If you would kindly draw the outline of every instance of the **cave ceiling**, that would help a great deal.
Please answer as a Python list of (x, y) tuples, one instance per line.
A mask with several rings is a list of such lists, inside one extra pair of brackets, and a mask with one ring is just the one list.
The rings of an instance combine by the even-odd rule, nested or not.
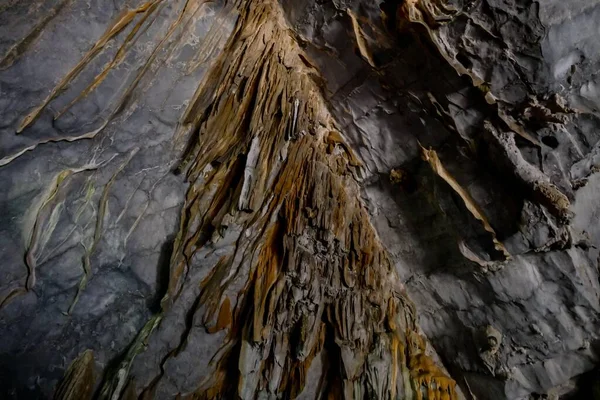
[(596, 0), (393, 0), (381, 1), (357, 0), (0, 0), (0, 399), (353, 399), (478, 400), (599, 399), (600, 257), (600, 2)]

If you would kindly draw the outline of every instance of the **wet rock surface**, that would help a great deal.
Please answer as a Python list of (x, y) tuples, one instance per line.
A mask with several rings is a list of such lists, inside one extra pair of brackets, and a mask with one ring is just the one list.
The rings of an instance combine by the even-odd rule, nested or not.
[[(0, 2), (0, 250), (3, 256), (0, 283), (0, 398), (83, 398), (93, 391), (98, 398), (253, 398), (257, 396), (314, 398), (327, 392), (350, 398), (373, 397), (513, 399), (593, 397), (600, 309), (598, 203), (600, 196), (598, 130), (600, 44), (596, 41), (600, 3), (590, 0), (570, 2), (493, 1), (280, 1), (276, 12), (255, 9), (245, 1), (120, 1), (108, 2), (60, 1)], [(382, 378), (395, 369), (403, 379)]]

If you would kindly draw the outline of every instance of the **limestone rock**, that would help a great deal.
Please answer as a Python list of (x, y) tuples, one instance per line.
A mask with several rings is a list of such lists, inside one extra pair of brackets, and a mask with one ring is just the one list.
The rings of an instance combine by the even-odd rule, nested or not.
[(464, 0), (263, 0), (116, 0), (108, 3), (73, 0), (0, 1), (0, 251), (3, 257), (0, 291), (0, 399), (346, 398), (409, 399), (476, 399), (592, 398), (597, 397), (599, 302), (600, 90), (598, 81), (600, 4), (596, 1)]

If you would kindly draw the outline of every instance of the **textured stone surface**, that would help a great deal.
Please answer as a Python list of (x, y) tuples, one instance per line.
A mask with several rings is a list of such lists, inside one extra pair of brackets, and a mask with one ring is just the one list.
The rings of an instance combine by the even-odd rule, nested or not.
[[(597, 2), (572, 4), (515, 2), (474, 2), (456, 5), (459, 13), (419, 0), (402, 4), (393, 28), (401, 31), (389, 44), (380, 39), (379, 9), (367, 2), (334, 2), (290, 12), (290, 17), (316, 63), (321, 67), (335, 114), (365, 164), (365, 192), (378, 230), (394, 256), (399, 270), (420, 313), (421, 326), (460, 384), (462, 375), (477, 398), (525, 398), (533, 394), (555, 394), (572, 389), (567, 382), (597, 365), (596, 333), (598, 320), (598, 253), (595, 249), (593, 191), (593, 159), (598, 140), (593, 131), (598, 125), (597, 113), (582, 93), (594, 98), (590, 72), (578, 72), (598, 65), (598, 54), (589, 38), (597, 28), (591, 26)], [(419, 144), (436, 149), (444, 166), (478, 205), (513, 258), (505, 263), (491, 246), (491, 238), (480, 229), (451, 187), (436, 179), (419, 157)], [(504, 337), (492, 366), (484, 360), (473, 335), (486, 326), (499, 327)], [(372, 44), (372, 59), (382, 60), (374, 73), (369, 60), (356, 51), (359, 42), (342, 40), (353, 31), (347, 7), (362, 18), (365, 34)], [(430, 23), (432, 16), (443, 22), (438, 25)], [(576, 215), (569, 223), (567, 208)], [(397, 183), (398, 170), (406, 179)], [(455, 72), (471, 76), (461, 80)]]
[[(233, 113), (210, 119), (203, 113), (224, 80), (218, 56), (234, 42), (240, 4), (226, 1), (86, 2), (78, 0), (24, 2), (0, 1), (0, 249), (3, 256), (0, 284), (0, 398), (51, 398), (58, 384), (59, 393), (89, 389), (72, 377), (89, 376), (90, 350), (99, 397), (173, 398), (178, 394), (225, 395), (219, 380), (231, 366), (248, 386), (238, 390), (250, 398), (260, 365), (269, 382), (276, 381), (276, 368), (291, 353), (274, 349), (274, 366), (243, 339), (250, 334), (241, 326), (260, 324), (252, 312), (236, 309), (236, 296), (243, 288), (266, 289), (279, 271), (252, 268), (271, 237), (243, 213), (265, 217), (254, 204), (286, 187), (265, 182), (265, 167), (277, 172), (292, 153), (338, 172), (308, 174), (318, 187), (345, 187), (343, 203), (321, 203), (285, 216), (297, 225), (316, 218), (320, 223), (306, 223), (304, 239), (291, 229), (288, 253), (302, 256), (297, 265), (332, 265), (345, 254), (327, 251), (329, 213), (353, 215), (367, 233), (374, 226), (382, 246), (405, 289), (416, 308), (420, 328), (431, 344), (429, 354), (458, 384), (456, 396), (481, 399), (557, 398), (579, 392), (588, 399), (599, 355), (597, 335), (600, 311), (598, 268), (600, 233), (598, 226), (600, 96), (598, 26), (600, 4), (596, 1), (459, 1), (448, 5), (440, 1), (280, 0), (292, 34), (304, 50), (306, 74), (319, 85), (324, 99), (292, 93), (282, 95), (281, 113), (259, 114), (286, 120), (295, 114), (294, 97), (318, 109), (306, 126), (339, 130), (340, 134), (320, 134), (325, 145), (311, 145), (323, 158), (310, 158), (299, 133), (276, 125), (264, 135), (275, 142), (285, 132), (285, 150), (267, 155), (260, 144), (233, 136), (221, 128), (231, 126), (249, 105), (240, 97)], [(289, 378), (288, 396), (309, 382), (300, 398), (316, 398), (323, 371), (344, 371), (349, 381), (364, 375), (367, 382), (391, 364), (384, 341), (349, 346), (355, 355), (335, 355), (344, 340), (308, 339), (294, 325), (312, 323), (311, 334), (336, 328), (333, 318), (310, 320), (321, 304), (342, 304), (342, 293), (361, 299), (363, 287), (320, 296), (306, 287), (336, 288), (334, 281), (307, 283), (300, 270), (284, 273), (299, 307), (274, 328), (275, 335), (288, 333), (313, 353)], [(242, 273), (228, 286), (214, 285), (227, 271), (221, 261), (228, 256)], [(226, 89), (252, 94), (245, 77), (255, 76), (243, 69)], [(183, 251), (182, 237), (202, 238), (207, 244)], [(349, 335), (370, 338), (377, 328), (365, 317), (366, 334), (358, 328)], [(351, 358), (365, 357), (363, 372), (350, 373)], [(360, 301), (345, 306), (351, 320), (361, 313)], [(66, 75), (70, 80), (53, 98), (48, 97)], [(227, 361), (239, 353), (239, 360), (263, 360), (253, 365)], [(87, 53), (90, 61), (68, 76)], [(282, 57), (280, 62), (293, 70), (297, 64)], [(51, 100), (39, 115), (33, 113), (46, 99)], [(234, 155), (239, 153), (246, 163), (238, 168)], [(96, 78), (98, 86), (79, 99)], [(381, 283), (373, 292), (386, 297)], [(327, 364), (340, 357), (341, 366)], [(229, 147), (219, 148), (221, 136)]]

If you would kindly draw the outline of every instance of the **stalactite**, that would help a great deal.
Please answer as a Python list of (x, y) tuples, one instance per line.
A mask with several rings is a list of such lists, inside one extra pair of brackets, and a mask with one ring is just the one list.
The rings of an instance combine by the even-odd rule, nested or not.
[[(416, 334), (415, 313), (400, 284), (391, 261), (371, 225), (367, 211), (360, 201), (358, 185), (352, 175), (358, 160), (347, 147), (310, 75), (316, 72), (307, 64), (274, 1), (248, 2), (240, 4), (241, 17), (228, 45), (191, 103), (182, 122), (182, 131), (194, 131), (192, 144), (182, 167), (191, 183), (174, 252), (169, 289), (162, 303), (165, 310), (172, 306), (191, 267), (194, 256), (209, 240), (219, 240), (220, 232), (237, 225), (243, 233), (233, 253), (223, 257), (203, 283), (200, 301), (206, 305), (204, 319), (209, 332), (228, 328), (228, 338), (216, 371), (190, 398), (220, 398), (231, 396), (232, 387), (240, 398), (252, 399), (259, 395), (293, 398), (303, 390), (310, 362), (319, 353), (328, 333), (340, 356), (329, 365), (340, 365), (341, 387), (330, 381), (324, 390), (335, 398), (360, 398), (370, 393), (377, 398), (412, 398), (413, 391), (420, 398), (454, 398), (454, 382), (437, 369), (421, 348), (413, 350), (406, 337)], [(418, 366), (426, 365), (420, 373), (411, 373), (410, 357), (419, 357)], [(415, 390), (402, 381), (405, 375)], [(422, 386), (430, 396), (420, 396)]]
[[(191, 131), (191, 139), (179, 168), (190, 183), (170, 264), (169, 286), (161, 303), (162, 311), (149, 320), (118, 364), (108, 372), (98, 393), (101, 398), (131, 397), (137, 385), (128, 379), (131, 365), (180, 294), (199, 251), (225, 237), (230, 228), (241, 232), (232, 251), (223, 255), (202, 283), (197, 303), (204, 308), (203, 324), (209, 333), (227, 331), (226, 341), (215, 356), (216, 371), (186, 397), (211, 399), (239, 397), (246, 400), (258, 397), (295, 398), (304, 390), (310, 365), (327, 344), (328, 366), (323, 372), (322, 394), (329, 398), (393, 398), (438, 399), (455, 398), (454, 383), (426, 353), (424, 339), (418, 334), (415, 309), (405, 293), (389, 257), (370, 222), (355, 176), (360, 162), (345, 141), (312, 77), (318, 74), (296, 42), (275, 0), (254, 1), (243, 0), (228, 4), (239, 9), (239, 20), (228, 44), (198, 88), (181, 120), (175, 139), (182, 142)], [(106, 45), (141, 14), (114, 57), (67, 108), (87, 95), (101, 83), (108, 71), (120, 63), (144, 24), (150, 23), (162, 0), (156, 0), (122, 12), (84, 57), (51, 92), (49, 96), (24, 119), (18, 131), (27, 128)], [(191, 8), (188, 2), (116, 107), (121, 108), (158, 51)], [(91, 269), (88, 260), (78, 293), (85, 288)], [(143, 398), (153, 397), (153, 386), (141, 389)], [(100, 216), (94, 238), (103, 230)], [(180, 352), (178, 347), (167, 358)]]

